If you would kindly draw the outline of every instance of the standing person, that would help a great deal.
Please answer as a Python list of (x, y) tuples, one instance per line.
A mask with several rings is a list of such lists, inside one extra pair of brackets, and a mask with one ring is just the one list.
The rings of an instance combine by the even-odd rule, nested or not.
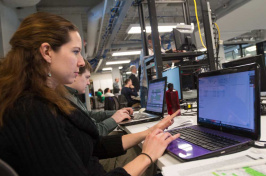
[[(82, 94), (85, 93), (85, 89), (87, 85), (90, 85), (90, 79), (89, 81), (91, 70), (92, 72), (92, 67), (88, 61), (84, 60), (85, 64), (85, 66), (80, 68), (77, 76), (72, 84), (66, 84), (65, 86), (67, 89), (69, 93), (66, 97), (74, 104), (77, 106), (92, 119), (95, 124), (96, 125), (99, 132), (100, 136), (106, 136), (116, 128), (118, 123), (124, 120), (127, 116), (120, 112), (124, 110), (114, 111), (99, 111), (101, 112), (88, 111), (87, 108), (81, 101), (78, 97), (78, 94)], [(125, 108), (129, 113), (134, 110), (129, 108)]]
[(113, 84), (113, 92), (115, 96), (118, 96), (119, 92), (121, 89), (119, 86), (118, 81), (119, 83), (119, 78), (115, 78), (115, 82)]
[[(164, 152), (169, 143), (178, 138), (179, 134), (173, 136), (163, 130), (173, 123), (172, 119), (178, 112), (171, 116), (166, 117), (153, 127), (139, 133), (120, 136), (115, 135), (111, 136), (100, 137), (97, 128), (91, 119), (76, 106), (65, 98), (67, 93), (64, 84), (69, 84), (73, 83), (75, 78), (78, 74), (80, 67), (84, 66), (84, 61), (81, 55), (82, 41), (77, 28), (70, 22), (59, 16), (43, 12), (32, 14), (24, 19), (10, 41), (11, 49), (0, 64), (0, 152), (0, 158), (10, 165), (21, 176), (86, 176), (93, 175), (97, 176), (101, 175), (118, 176), (141, 175), (148, 167), (151, 163), (156, 161)], [(117, 168), (107, 174), (99, 163), (98, 158), (105, 158), (114, 157), (123, 154), (128, 149), (144, 140), (142, 153), (129, 163), (123, 167)], [(121, 113), (129, 118), (129, 112), (125, 110)]]
[(139, 93), (140, 85), (139, 80), (137, 74), (137, 69), (135, 65), (131, 65), (130, 67), (131, 75), (129, 77), (130, 80), (131, 78), (132, 84), (134, 87), (137, 93), (138, 91)]

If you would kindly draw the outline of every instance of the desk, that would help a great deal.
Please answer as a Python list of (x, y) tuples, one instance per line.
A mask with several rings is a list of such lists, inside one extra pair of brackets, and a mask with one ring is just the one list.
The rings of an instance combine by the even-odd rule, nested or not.
[[(166, 153), (164, 155), (157, 160), (156, 164), (159, 169), (162, 169), (162, 167), (167, 166), (168, 166), (180, 163), (178, 160)], [(155, 121), (157, 122), (151, 122), (145, 123), (129, 126), (125, 126), (123, 129), (128, 133), (135, 133), (140, 132), (154, 125), (159, 122)], [(261, 139), (262, 141), (266, 141), (266, 115), (262, 115), (264, 116), (261, 116)], [(178, 116), (180, 117), (175, 117), (175, 121), (173, 125), (171, 126), (177, 125), (177, 122), (180, 120), (189, 119), (193, 120), (192, 125), (196, 125), (197, 123), (196, 116)], [(138, 145), (141, 147), (142, 147), (142, 143)]]

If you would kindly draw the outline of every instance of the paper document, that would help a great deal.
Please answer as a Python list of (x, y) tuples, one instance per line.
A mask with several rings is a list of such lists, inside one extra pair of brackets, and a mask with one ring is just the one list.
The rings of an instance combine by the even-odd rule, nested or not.
[(266, 149), (256, 149), (252, 148), (245, 151), (229, 155), (195, 161), (184, 163), (168, 166), (162, 168), (162, 172), (164, 176), (223, 176), (227, 175), (232, 176), (266, 176)]

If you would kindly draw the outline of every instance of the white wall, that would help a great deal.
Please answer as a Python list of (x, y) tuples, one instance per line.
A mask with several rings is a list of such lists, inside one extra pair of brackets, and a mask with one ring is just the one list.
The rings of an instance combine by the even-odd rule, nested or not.
[(112, 74), (110, 73), (101, 73), (97, 74), (92, 74), (90, 79), (94, 80), (93, 81), (94, 92), (95, 91), (96, 91), (100, 88), (104, 91), (105, 88), (108, 88), (113, 89), (113, 87)]
[(1, 39), (2, 47), (0, 43), (1, 50), (3, 53), (0, 53), (1, 56), (5, 56), (7, 53), (11, 48), (9, 42), (14, 33), (17, 29), (20, 23), (16, 11), (16, 9), (5, 6), (0, 0), (0, 20), (1, 26), (0, 24), (1, 29), (0, 30), (1, 36), (0, 41)]

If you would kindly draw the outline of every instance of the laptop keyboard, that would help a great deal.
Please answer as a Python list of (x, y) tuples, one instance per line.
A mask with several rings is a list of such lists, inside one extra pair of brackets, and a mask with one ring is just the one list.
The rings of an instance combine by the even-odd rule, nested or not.
[(234, 144), (238, 144), (240, 142), (231, 139), (216, 135), (204, 132), (191, 128), (184, 128), (180, 129), (174, 130), (168, 132), (173, 135), (179, 133), (181, 134), (180, 138), (185, 140), (189, 142), (211, 151), (218, 150), (222, 148), (223, 148), (234, 145)]

